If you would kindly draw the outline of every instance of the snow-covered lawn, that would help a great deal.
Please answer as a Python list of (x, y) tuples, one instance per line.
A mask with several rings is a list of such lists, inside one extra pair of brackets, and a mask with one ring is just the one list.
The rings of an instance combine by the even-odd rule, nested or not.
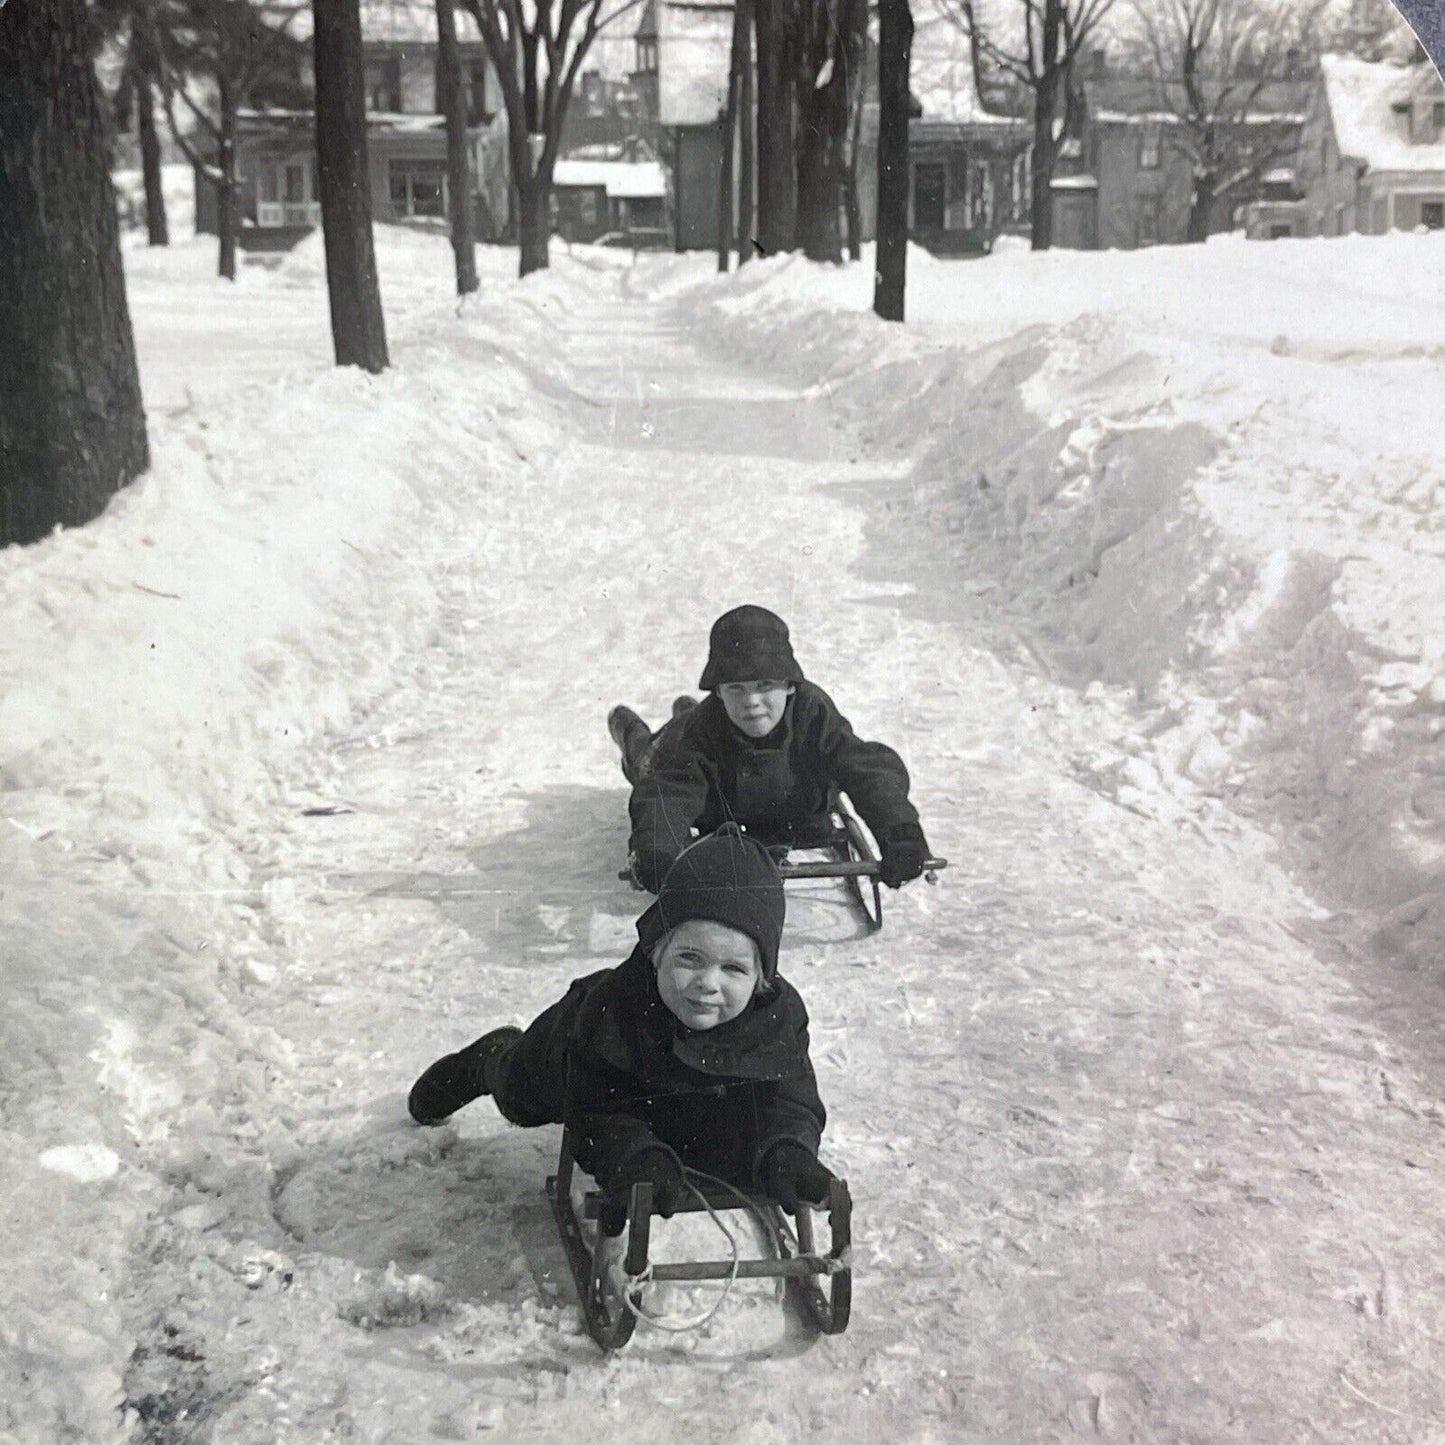
[[(511, 253), (485, 252), (483, 294), (458, 307), (441, 238), (378, 233), (395, 367), (378, 379), (330, 368), (320, 243), (217, 282), (212, 241), (126, 251), (155, 466), (95, 524), (0, 559), (0, 927), (6, 984), (0, 1098), (0, 1433), (21, 1441), (426, 1439), (701, 1441), (1424, 1440), (1445, 1426), (1439, 998), (1445, 772), (1444, 420), (1445, 246), (1437, 236), (911, 263), (909, 326), (889, 329), (866, 315), (868, 274), (775, 260), (718, 283), (707, 261), (580, 252), (519, 285)], [(765, 1288), (739, 1286), (706, 1332), (638, 1338), (607, 1362), (585, 1340), (540, 1192), (555, 1136), (506, 1130), (484, 1102), (435, 1132), (405, 1120), (404, 1090), (434, 1054), (547, 1004), (572, 976), (621, 958), (638, 900), (620, 884), (626, 795), (602, 721), (614, 700), (656, 717), (696, 679), (712, 617), (750, 599), (787, 616), (802, 660), (862, 730), (905, 751), (944, 882), (891, 897), (885, 932), (862, 940), (828, 888), (795, 892), (784, 964), (811, 1008), (830, 1159), (858, 1201), (854, 1325), (837, 1341), (803, 1340)], [(672, 1248), (715, 1249), (703, 1219), (659, 1231)]]

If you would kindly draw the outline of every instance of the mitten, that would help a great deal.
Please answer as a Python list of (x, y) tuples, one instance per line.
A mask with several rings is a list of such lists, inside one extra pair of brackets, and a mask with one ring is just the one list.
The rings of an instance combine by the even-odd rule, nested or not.
[(902, 823), (889, 828), (882, 839), (879, 879), (890, 888), (895, 889), (921, 875), (929, 855), (929, 849), (920, 826), (916, 823)]
[(617, 1236), (625, 1229), (632, 1186), (637, 1183), (650, 1182), (653, 1187), (653, 1212), (665, 1218), (670, 1217), (682, 1201), (686, 1192), (685, 1171), (676, 1154), (664, 1144), (656, 1143), (645, 1146), (628, 1157), (614, 1176), (605, 1194), (598, 1218), (603, 1234)]
[(825, 1203), (834, 1176), (814, 1155), (801, 1144), (791, 1141), (783, 1141), (771, 1147), (765, 1155), (759, 1170), (759, 1178), (765, 1192), (791, 1214), (797, 1215), (800, 1200), (819, 1205)]
[(631, 854), (630, 863), (632, 875), (640, 887), (653, 894), (657, 894), (674, 859), (673, 854), (658, 849), (640, 849)]

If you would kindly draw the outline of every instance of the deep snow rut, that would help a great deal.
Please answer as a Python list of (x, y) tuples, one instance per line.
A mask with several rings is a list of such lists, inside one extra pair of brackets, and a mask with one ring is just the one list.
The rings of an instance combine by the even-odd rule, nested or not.
[[(552, 319), (564, 344), (571, 433), (533, 458), (520, 483), (478, 488), (475, 515), (453, 536), (397, 540), (434, 550), (444, 619), (429, 647), (402, 661), (391, 692), (311, 779), (352, 811), (293, 823), (272, 899), (295, 961), (250, 1007), (279, 1037), (274, 1104), (295, 1142), (269, 1200), (274, 1228), (211, 1246), (183, 1268), (159, 1240), (154, 1306), (210, 1372), (208, 1423), (166, 1437), (235, 1441), (460, 1438), (657, 1442), (910, 1441), (1421, 1439), (1445, 1414), (1436, 1340), (1445, 1337), (1445, 1284), (1435, 1236), (1445, 1199), (1442, 1115), (1339, 975), (1301, 940), (1310, 905), (1273, 866), (1265, 840), (1212, 805), (1172, 823), (1138, 816), (1077, 781), (1096, 726), (1086, 701), (989, 648), (979, 619), (937, 595), (919, 616), (906, 557), (890, 582), (861, 567), (886, 498), (907, 498), (907, 459), (871, 457), (829, 418), (826, 401), (728, 365), (690, 343), (685, 307), (626, 292), (602, 272), (586, 304)], [(849, 1179), (856, 1203), (854, 1324), (841, 1339), (807, 1342), (764, 1288), (739, 1289), (707, 1332), (674, 1338), (642, 1330), (623, 1356), (603, 1360), (584, 1336), (541, 1193), (555, 1132), (506, 1130), (485, 1100), (439, 1131), (417, 1131), (404, 1116), (405, 1089), (428, 1060), (498, 1022), (525, 1021), (578, 974), (622, 958), (640, 900), (619, 883), (627, 797), (602, 720), (616, 700), (654, 719), (696, 682), (711, 618), (743, 600), (773, 606), (789, 620), (802, 666), (832, 692), (858, 729), (904, 752), (933, 849), (954, 861), (940, 886), (890, 896), (882, 935), (858, 939), (839, 896), (822, 889), (795, 896), (783, 964), (809, 1004), (820, 1087), (831, 1112), (824, 1157)], [(712, 1248), (703, 1221), (687, 1220), (684, 1247)]]

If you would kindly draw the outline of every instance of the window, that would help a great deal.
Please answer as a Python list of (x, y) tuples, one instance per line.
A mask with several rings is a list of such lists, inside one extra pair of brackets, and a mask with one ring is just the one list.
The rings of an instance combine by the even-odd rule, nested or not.
[(303, 163), (295, 162), (286, 165), (284, 183), (284, 201), (289, 204), (301, 203), (307, 200), (306, 167)]
[(393, 215), (397, 218), (424, 217), (445, 217), (447, 213), (446, 194), (445, 160), (393, 160), (390, 164), (390, 193)]
[(1436, 230), (1445, 229), (1445, 201), (1435, 200), (1431, 201), (1422, 201), (1420, 209), (1421, 225), (1430, 230)]
[(656, 41), (639, 39), (636, 43), (636, 49), (637, 71), (642, 74), (656, 74), (658, 70), (658, 50)]
[(1139, 165), (1141, 169), (1157, 169), (1161, 163), (1162, 141), (1162, 125), (1156, 121), (1145, 121), (1141, 127), (1139, 153)]
[(1437, 136), (1445, 129), (1445, 102), (1436, 101), (1432, 104), (1431, 115), (1431, 122)]
[(1269, 227), (1269, 239), (1279, 239), (1288, 238), (1293, 235), (1292, 226), (1288, 223), (1274, 223)]
[(579, 218), (582, 224), (588, 226), (596, 226), (598, 218), (598, 203), (596, 190), (584, 189), (579, 196)]
[(1136, 230), (1137, 244), (1141, 247), (1153, 246), (1159, 241), (1160, 199), (1156, 196), (1146, 196), (1139, 199)]
[(368, 58), (365, 63), (367, 110), (372, 111), (397, 113), (402, 110), (400, 63), (397, 57)]

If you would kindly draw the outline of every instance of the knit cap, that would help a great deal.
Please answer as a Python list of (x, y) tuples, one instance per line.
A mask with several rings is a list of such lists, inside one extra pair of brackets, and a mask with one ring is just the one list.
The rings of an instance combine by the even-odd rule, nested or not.
[(804, 676), (791, 648), (788, 628), (784, 621), (771, 611), (755, 605), (744, 605), (727, 612), (714, 623), (710, 631), (709, 656), (699, 686), (709, 691), (725, 683), (771, 679), (792, 683), (803, 682)]
[(637, 930), (643, 948), (650, 951), (666, 932), (689, 920), (710, 920), (733, 927), (753, 938), (758, 947), (764, 984), (770, 984), (775, 978), (785, 913), (784, 887), (776, 865), (765, 846), (743, 833), (736, 823), (728, 822), (713, 833), (689, 845), (672, 864), (663, 881), (656, 901), (638, 921)]

